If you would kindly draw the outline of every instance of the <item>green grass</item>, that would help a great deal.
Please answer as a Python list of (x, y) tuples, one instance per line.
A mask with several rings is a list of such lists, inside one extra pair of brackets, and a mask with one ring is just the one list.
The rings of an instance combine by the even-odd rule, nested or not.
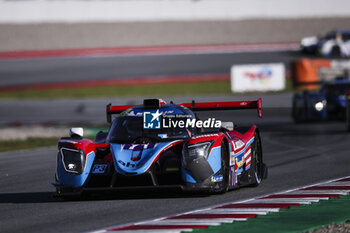
[[(191, 83), (154, 84), (140, 85), (110, 86), (93, 87), (71, 88), (40, 90), (33, 89), (31, 90), (14, 91), (10, 92), (0, 92), (0, 98), (21, 99), (48, 99), (71, 98), (83, 98), (106, 97), (120, 97), (155, 96), (181, 96), (185, 95), (190, 96), (204, 94), (232, 94), (230, 80), (226, 81), (210, 81)], [(286, 79), (286, 89), (281, 92), (292, 91), (291, 79)]]
[(48, 138), (42, 137), (30, 137), (24, 140), (19, 139), (9, 140), (0, 140), (0, 152), (10, 151), (27, 149), (31, 149), (41, 147), (57, 146), (58, 137), (46, 137)]
[(79, 98), (125, 96), (166, 96), (183, 95), (206, 94), (224, 94), (231, 93), (229, 81), (220, 81), (216, 82), (187, 83), (159, 84), (139, 85), (121, 86), (112, 86), (90, 87), (58, 89), (44, 90), (28, 90), (8, 92), (0, 92), (0, 98), (5, 98), (24, 99), (31, 98), (38, 99), (45, 98), (49, 99), (64, 98)]

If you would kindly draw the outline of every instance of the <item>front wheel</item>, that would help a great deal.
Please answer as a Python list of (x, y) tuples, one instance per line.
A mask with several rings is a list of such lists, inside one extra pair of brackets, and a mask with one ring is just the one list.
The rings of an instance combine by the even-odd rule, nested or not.
[(230, 174), (229, 157), (229, 149), (226, 143), (223, 141), (221, 144), (221, 167), (222, 179), (219, 190), (213, 191), (216, 193), (222, 193), (220, 194), (226, 193), (229, 189)]
[(260, 184), (263, 177), (264, 163), (263, 165), (262, 156), (261, 143), (260, 136), (258, 132), (256, 132), (255, 135), (254, 141), (251, 147), (251, 166), (249, 174), (249, 181), (251, 186), (257, 186)]

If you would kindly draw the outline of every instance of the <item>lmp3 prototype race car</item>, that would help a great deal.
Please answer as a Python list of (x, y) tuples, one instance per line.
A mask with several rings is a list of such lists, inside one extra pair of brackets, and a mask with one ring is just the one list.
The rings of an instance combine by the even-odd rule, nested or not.
[(321, 87), (318, 92), (314, 92), (304, 91), (302, 93), (298, 93), (294, 94), (293, 99), (293, 104), (292, 115), (295, 122), (300, 122), (320, 120), (346, 120), (346, 108), (347, 104), (346, 98), (348, 91), (350, 91), (350, 78), (336, 78), (331, 81), (323, 81)]
[(350, 57), (350, 31), (340, 30), (335, 30), (328, 33), (322, 37), (317, 37), (315, 36), (302, 38), (301, 43), (301, 48), (302, 52), (306, 53), (319, 55), (327, 57)]
[[(259, 129), (254, 125), (247, 129), (240, 129), (231, 122), (223, 122), (210, 118), (204, 121), (199, 120), (194, 112), (212, 110), (257, 109), (259, 118), (263, 117), (261, 99), (254, 101), (193, 103), (169, 104), (159, 99), (145, 99), (142, 105), (115, 106), (106, 105), (107, 120), (111, 125), (108, 132), (99, 132), (93, 141), (83, 138), (83, 128), (70, 128), (70, 137), (61, 138), (58, 142), (56, 181), (54, 185), (58, 196), (66, 197), (73, 194), (81, 194), (86, 192), (111, 191), (140, 188), (176, 188), (186, 191), (203, 191), (211, 193), (223, 193), (229, 190), (244, 186), (257, 186), (267, 175), (267, 168), (263, 162), (262, 148)], [(117, 115), (113, 120), (113, 115)]]

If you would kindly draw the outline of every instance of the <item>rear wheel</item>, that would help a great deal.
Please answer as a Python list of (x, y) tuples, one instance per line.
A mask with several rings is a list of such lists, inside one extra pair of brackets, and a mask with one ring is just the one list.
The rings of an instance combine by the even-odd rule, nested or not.
[(256, 131), (254, 141), (251, 147), (251, 167), (249, 173), (249, 182), (251, 186), (257, 186), (260, 184), (263, 177), (263, 165), (262, 156), (260, 135)]

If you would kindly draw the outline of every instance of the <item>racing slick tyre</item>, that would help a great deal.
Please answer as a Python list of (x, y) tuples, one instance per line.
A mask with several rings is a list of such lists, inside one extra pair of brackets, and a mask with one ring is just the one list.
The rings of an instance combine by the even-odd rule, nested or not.
[(229, 189), (229, 184), (230, 176), (229, 169), (230, 171), (229, 162), (229, 152), (227, 144), (223, 141), (221, 144), (221, 170), (220, 170), (223, 177), (223, 180), (219, 183), (217, 184), (220, 184), (219, 187), (216, 187), (209, 191), (209, 194), (221, 194), (226, 193)]
[(220, 192), (220, 193), (224, 193), (228, 191), (229, 189), (230, 171), (229, 173), (230, 168), (229, 163), (229, 152), (227, 144), (223, 141), (221, 144), (221, 162), (223, 178), (222, 185), (222, 189)]
[(251, 167), (249, 171), (248, 175), (250, 186), (254, 187), (259, 185), (264, 177), (264, 173), (268, 172), (263, 170), (267, 168), (265, 168), (262, 160), (262, 153), (260, 136), (258, 132), (256, 132), (255, 135), (254, 141), (251, 147)]

